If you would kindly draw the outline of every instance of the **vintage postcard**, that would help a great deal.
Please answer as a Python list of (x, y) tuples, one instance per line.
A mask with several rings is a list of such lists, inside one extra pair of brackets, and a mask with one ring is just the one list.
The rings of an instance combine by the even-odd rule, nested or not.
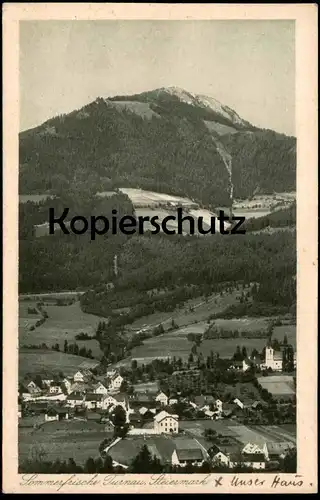
[(4, 240), (3, 492), (12, 493), (317, 493), (317, 159), (317, 8), (315, 4), (97, 4), (5, 3), (3, 8), (4, 110)]

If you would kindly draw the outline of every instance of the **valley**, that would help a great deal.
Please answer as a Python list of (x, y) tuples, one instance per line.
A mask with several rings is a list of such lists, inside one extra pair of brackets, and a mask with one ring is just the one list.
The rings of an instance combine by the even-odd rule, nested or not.
[[(210, 454), (216, 445), (230, 465), (231, 449), (242, 453), (251, 442), (262, 447), (267, 442), (295, 445), (296, 293), (296, 138), (257, 127), (212, 97), (195, 94), (176, 87), (167, 87), (134, 95), (100, 98), (66, 115), (59, 115), (34, 128), (20, 133), (19, 264), (19, 462), (22, 471), (38, 472), (46, 456), (46, 466), (65, 472), (76, 470), (75, 460), (89, 472), (107, 457), (110, 471), (132, 462), (144, 442), (162, 458), (170, 451), (169, 463), (177, 441), (182, 440), (189, 451), (198, 445), (205, 454), (210, 471), (217, 467)], [(68, 217), (103, 215), (111, 221), (111, 216), (156, 217), (162, 220), (183, 208), (183, 215), (195, 219), (202, 216), (204, 230), (221, 211), (245, 218), (245, 236), (212, 234), (202, 238), (190, 236), (189, 222), (183, 224), (183, 234), (101, 234), (93, 241), (86, 232), (48, 235), (48, 210), (61, 214), (68, 207)], [(164, 413), (174, 428), (159, 431), (157, 421)], [(167, 229), (177, 229), (177, 221), (170, 221)], [(268, 454), (264, 451), (263, 465), (270, 465)], [(69, 460), (65, 470), (59, 461)]]

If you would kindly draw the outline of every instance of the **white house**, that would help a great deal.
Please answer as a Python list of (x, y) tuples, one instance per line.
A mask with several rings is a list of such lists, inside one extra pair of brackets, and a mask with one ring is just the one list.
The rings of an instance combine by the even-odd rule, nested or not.
[(266, 467), (265, 457), (264, 457), (263, 453), (257, 454), (259, 453), (255, 453), (253, 454), (243, 455), (242, 458), (242, 464), (246, 467), (256, 469), (265, 469)]
[(86, 369), (82, 370), (80, 370), (75, 373), (73, 377), (74, 382), (86, 382), (92, 378), (92, 373), (90, 370)]
[(173, 451), (171, 461), (172, 465), (185, 466), (189, 464), (198, 466), (202, 465), (207, 455), (205, 451), (197, 441), (193, 439), (177, 438), (175, 441), (175, 450)]
[(211, 419), (214, 417), (215, 413), (215, 412), (210, 410), (206, 410), (205, 409), (204, 414)]
[(168, 396), (162, 391), (160, 391), (157, 395), (155, 399), (156, 402), (160, 402), (162, 404), (160, 405), (167, 406), (168, 404)]
[(62, 390), (61, 385), (60, 385), (53, 383), (50, 385), (49, 392), (51, 394), (58, 394), (62, 392)]
[(92, 391), (95, 394), (101, 394), (105, 395), (108, 394), (108, 390), (100, 381), (93, 386)]
[(41, 389), (34, 383), (36, 382), (30, 381), (27, 386), (27, 389), (29, 393), (33, 395), (42, 393), (41, 392)]
[(223, 410), (223, 402), (219, 399), (218, 398), (215, 402), (215, 407), (216, 409), (220, 414)]
[(50, 408), (45, 414), (45, 421), (49, 421), (68, 420), (69, 418), (69, 413), (67, 409), (63, 408)]
[(102, 394), (87, 393), (85, 396), (84, 403), (83, 401), (84, 406), (88, 409), (104, 409), (103, 407), (103, 403), (104, 395)]
[(165, 411), (161, 411), (159, 414), (155, 415), (154, 420), (154, 430), (159, 433), (167, 433), (169, 434), (174, 433), (178, 433), (179, 426), (178, 421), (178, 415), (172, 415)]
[(168, 402), (169, 405), (177, 404), (178, 403), (178, 399), (176, 398), (170, 398)]
[(113, 395), (107, 394), (106, 394), (103, 400), (105, 409), (112, 405), (115, 405), (117, 402)]
[(259, 454), (263, 453), (263, 448), (262, 448), (256, 444), (250, 442), (246, 444), (242, 450), (242, 453), (245, 454)]
[(247, 371), (251, 366), (249, 359), (243, 359), (242, 364), (242, 368), (243, 372)]
[(84, 380), (84, 376), (82, 372), (81, 371), (77, 371), (74, 375), (73, 378), (74, 382), (83, 382)]
[(244, 407), (244, 403), (240, 400), (237, 398), (236, 397), (233, 401), (233, 403), (234, 403), (240, 407), (242, 410)]
[(230, 459), (229, 458), (226, 454), (221, 451), (218, 451), (212, 458), (212, 462), (216, 465), (224, 465), (228, 467), (229, 467), (230, 463)]
[(108, 379), (108, 390), (111, 391), (115, 391), (119, 390), (124, 379), (123, 378), (120, 374), (114, 374), (113, 376)]
[(42, 382), (43, 385), (49, 388), (51, 384), (52, 382), (53, 384), (53, 379), (43, 379)]
[(59, 416), (57, 412), (54, 410), (48, 410), (47, 414), (46, 412), (45, 415), (45, 420), (46, 422), (53, 421), (57, 421), (59, 420)]

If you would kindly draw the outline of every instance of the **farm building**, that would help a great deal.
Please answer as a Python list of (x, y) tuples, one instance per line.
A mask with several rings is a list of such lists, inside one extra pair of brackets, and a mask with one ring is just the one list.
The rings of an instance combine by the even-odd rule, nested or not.
[(45, 415), (45, 421), (52, 421), (57, 420), (55, 421), (64, 420), (68, 420), (69, 418), (69, 411), (65, 408), (49, 408)]
[(278, 460), (284, 456), (287, 452), (289, 450), (293, 448), (294, 448), (294, 444), (289, 442), (272, 442), (268, 443), (265, 443), (265, 444), (263, 448), (263, 452), (267, 460), (273, 461), (274, 460)]
[(188, 465), (202, 465), (207, 456), (203, 449), (197, 441), (193, 439), (178, 438), (174, 440), (176, 449), (175, 449), (172, 455), (172, 465), (184, 466)]

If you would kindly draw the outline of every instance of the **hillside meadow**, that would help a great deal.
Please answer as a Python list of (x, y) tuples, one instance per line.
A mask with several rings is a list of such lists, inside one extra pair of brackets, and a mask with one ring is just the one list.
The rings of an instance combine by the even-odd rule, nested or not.
[(99, 317), (85, 313), (81, 310), (79, 300), (70, 305), (59, 306), (54, 304), (53, 300), (51, 305), (48, 301), (43, 307), (49, 316), (43, 324), (30, 331), (30, 327), (42, 316), (28, 314), (28, 308), (35, 308), (36, 302), (31, 300), (19, 302), (19, 345), (40, 345), (44, 343), (49, 347), (58, 343), (61, 351), (63, 350), (65, 341), (72, 343), (76, 342), (79, 346), (79, 348), (84, 347), (87, 349), (91, 349), (94, 357), (99, 358), (102, 356), (97, 340), (76, 340), (75, 336), (81, 332), (86, 333), (90, 336), (94, 335), (99, 321)]
[(28, 374), (38, 374), (42, 375), (59, 374), (61, 371), (65, 376), (72, 375), (80, 368), (94, 368), (97, 364), (97, 360), (95, 360), (51, 350), (34, 349), (25, 349), (21, 348), (19, 352), (19, 379), (21, 379)]

